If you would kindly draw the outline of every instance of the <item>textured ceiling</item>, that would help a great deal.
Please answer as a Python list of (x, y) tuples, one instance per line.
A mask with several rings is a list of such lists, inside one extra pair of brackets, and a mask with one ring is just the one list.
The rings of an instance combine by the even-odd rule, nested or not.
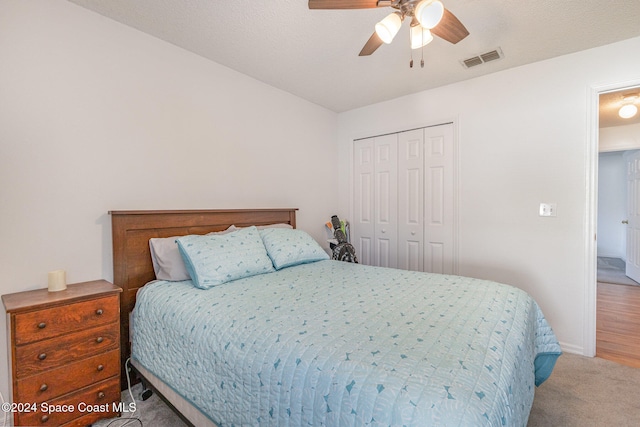
[[(634, 37), (640, 36), (640, 0), (443, 0), (445, 6), (459, 18), (471, 34), (455, 46), (437, 38), (424, 49), (425, 68), (409, 68), (410, 51), (407, 22), (392, 44), (380, 47), (371, 57), (358, 57), (359, 52), (372, 33), (375, 23), (393, 10), (389, 8), (354, 10), (309, 10), (306, 0), (274, 0), (266, 1), (244, 0), (68, 0), (74, 3), (195, 53), (273, 86), (335, 111), (340, 112), (509, 68)], [(505, 58), (467, 69), (460, 64), (463, 59), (498, 48), (502, 49)], [(419, 65), (420, 53), (418, 49), (413, 55)]]

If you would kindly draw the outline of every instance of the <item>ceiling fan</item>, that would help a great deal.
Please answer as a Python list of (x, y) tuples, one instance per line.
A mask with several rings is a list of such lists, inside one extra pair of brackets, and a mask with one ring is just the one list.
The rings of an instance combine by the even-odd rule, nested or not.
[(367, 56), (372, 54), (384, 43), (389, 44), (398, 32), (405, 18), (411, 18), (411, 48), (415, 49), (423, 47), (433, 39), (433, 34), (451, 43), (456, 44), (470, 34), (468, 31), (455, 15), (445, 8), (441, 1), (434, 0), (308, 0), (309, 9), (359, 9), (383, 7), (391, 7), (397, 10), (386, 17), (375, 25), (375, 30), (360, 52), (358, 56)]

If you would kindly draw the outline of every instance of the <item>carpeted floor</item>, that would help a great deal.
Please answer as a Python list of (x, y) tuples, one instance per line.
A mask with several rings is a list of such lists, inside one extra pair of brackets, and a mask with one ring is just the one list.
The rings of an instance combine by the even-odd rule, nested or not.
[[(142, 388), (140, 383), (132, 387), (132, 393), (136, 403), (136, 412), (127, 414), (123, 413), (123, 417), (102, 420), (93, 424), (92, 427), (186, 427), (187, 425), (170, 407), (166, 405), (158, 395), (154, 393), (150, 398), (145, 401), (141, 400), (140, 395)], [(122, 392), (122, 401), (128, 404), (132, 401), (129, 392), (126, 390)]]
[(551, 426), (573, 427), (592, 426), (640, 426), (640, 370), (598, 358), (589, 358), (565, 353), (560, 357), (550, 378), (537, 389), (528, 427)]
[(640, 286), (640, 283), (637, 282), (626, 276), (625, 271), (625, 261), (619, 258), (601, 257), (597, 257), (597, 281), (607, 283), (631, 285)]
[[(527, 427), (584, 427), (615, 426), (620, 427), (640, 425), (640, 369), (625, 366), (599, 358), (589, 358), (565, 353), (560, 357), (550, 378), (536, 390), (534, 403)], [(137, 402), (137, 411), (135, 415), (142, 422), (119, 418), (99, 422), (93, 425), (99, 427), (182, 427), (186, 424), (176, 415), (155, 395), (146, 401), (139, 401), (140, 384), (132, 389)], [(128, 392), (123, 392), (123, 400), (128, 403), (130, 399)]]

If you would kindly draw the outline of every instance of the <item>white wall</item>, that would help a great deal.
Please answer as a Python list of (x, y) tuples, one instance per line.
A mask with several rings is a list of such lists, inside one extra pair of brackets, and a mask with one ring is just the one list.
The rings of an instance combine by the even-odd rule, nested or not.
[(600, 153), (598, 163), (598, 216), (597, 231), (598, 235), (597, 246), (598, 256), (626, 259), (626, 226), (621, 222), (627, 218), (626, 198), (627, 192), (626, 164), (623, 151), (614, 152)]
[[(298, 207), (298, 226), (325, 243), (323, 225), (337, 209), (337, 177), (330, 169), (337, 154), (336, 136), (337, 114), (62, 0), (1, 0), (0, 5), (0, 251), (0, 294), (45, 287), (48, 270), (66, 269), (69, 283), (103, 278), (112, 279), (111, 233), (109, 210), (128, 209), (164, 209)], [(7, 397), (6, 353), (0, 350), (0, 391)], [(5, 349), (5, 317), (0, 316), (0, 348)]]
[[(490, 279), (515, 285), (529, 292), (540, 304), (565, 349), (581, 353), (584, 348), (585, 296), (587, 284), (586, 258), (587, 208), (587, 155), (589, 136), (588, 116), (592, 87), (640, 78), (640, 56), (631, 54), (640, 51), (640, 37), (614, 44), (520, 67), (339, 114), (339, 141), (341, 153), (340, 179), (349, 180), (351, 142), (353, 138), (410, 128), (454, 118), (458, 125), (459, 155), (459, 274)], [(540, 202), (557, 203), (557, 217), (539, 217), (538, 212)], [(340, 210), (346, 212), (350, 210), (350, 195), (346, 189), (341, 192)]]
[(600, 128), (599, 133), (599, 152), (605, 152), (627, 150), (640, 148), (640, 123), (629, 125), (612, 127)]

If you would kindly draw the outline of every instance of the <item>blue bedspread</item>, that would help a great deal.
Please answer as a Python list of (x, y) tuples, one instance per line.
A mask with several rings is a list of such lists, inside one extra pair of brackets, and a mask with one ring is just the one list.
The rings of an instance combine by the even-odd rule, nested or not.
[(235, 281), (207, 290), (196, 289), (190, 282), (153, 282), (139, 291), (134, 312), (133, 357), (220, 425), (329, 426), (482, 426), (526, 426), (533, 400), (535, 384), (545, 380), (561, 352), (557, 340), (535, 301), (528, 294), (516, 288), (487, 281), (456, 276), (421, 273), (329, 261), (320, 261)]

